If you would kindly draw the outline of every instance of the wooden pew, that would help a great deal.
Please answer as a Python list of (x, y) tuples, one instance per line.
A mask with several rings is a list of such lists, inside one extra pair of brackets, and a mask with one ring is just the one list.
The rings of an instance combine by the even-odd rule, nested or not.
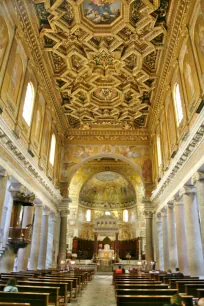
[[(72, 289), (74, 289), (74, 291), (75, 297), (76, 297), (78, 293), (79, 293), (81, 289), (80, 280), (78, 277), (69, 277), (69, 278), (64, 276), (60, 276), (58, 277), (54, 275), (50, 275), (49, 277), (47, 276), (41, 276), (37, 279), (44, 281), (49, 281), (47, 282), (54, 281), (67, 281), (72, 280)], [(33, 278), (32, 280), (34, 280)]]
[(19, 292), (27, 292), (44, 293), (49, 293), (49, 302), (48, 300), (49, 305), (51, 304), (55, 304), (53, 305), (58, 306), (59, 302), (59, 287), (35, 286), (37, 287), (31, 286), (18, 285), (15, 287), (17, 287)]
[(30, 304), (28, 303), (16, 303), (12, 302), (14, 303), (10, 302), (0, 302), (0, 305), (3, 306), (30, 306)]
[(115, 280), (115, 284), (120, 283), (134, 283), (138, 284), (136, 283), (141, 284), (162, 284), (162, 282), (160, 281), (154, 281), (150, 280), (146, 281), (134, 280), (123, 279), (125, 280), (119, 279), (116, 281)]
[(29, 278), (28, 281), (40, 282), (44, 283), (45, 282), (54, 283), (58, 283), (58, 282), (62, 283), (66, 283), (67, 285), (67, 293), (71, 294), (70, 295), (70, 299), (74, 298), (73, 297), (72, 295), (73, 289), (73, 284), (74, 280), (70, 279), (48, 278)]
[(26, 302), (30, 303), (30, 306), (48, 306), (49, 293), (37, 293), (19, 292), (0, 292), (0, 301), (3, 302), (21, 302), (26, 300)]
[(192, 292), (190, 294), (194, 296), (195, 297), (197, 297), (197, 291), (198, 287), (200, 289), (204, 289), (204, 282), (203, 284), (197, 283), (192, 283), (194, 284), (190, 283), (192, 284), (185, 284), (185, 293), (188, 294), (190, 293), (188, 292)]
[[(49, 304), (53, 304), (57, 306), (58, 306), (59, 298), (59, 287), (34, 286), (24, 285), (16, 285), (16, 288), (17, 286), (19, 292), (27, 292), (44, 293), (49, 293)], [(7, 284), (0, 284), (0, 290), (3, 291), (3, 290), (6, 285)]]
[(197, 296), (200, 300), (201, 297), (204, 297), (204, 289), (202, 289), (198, 288), (197, 291)]
[(190, 278), (173, 278), (169, 279), (168, 283), (171, 289), (176, 289), (176, 282), (181, 281), (189, 281), (187, 280), (192, 281), (200, 278), (196, 277), (191, 277), (193, 278), (188, 277)]
[[(157, 295), (153, 296), (149, 295), (117, 295), (117, 306), (151, 306), (163, 306), (163, 304), (169, 304), (170, 302), (170, 296), (166, 295)], [(192, 306), (192, 300), (193, 296), (183, 296), (181, 297), (185, 300), (186, 306)]]
[(116, 296), (119, 295), (169, 295), (171, 296), (178, 293), (176, 289), (116, 289)]
[(130, 284), (132, 283), (127, 284), (119, 283), (121, 284), (116, 284), (115, 290), (116, 289), (126, 289), (124, 288), (129, 289), (168, 289), (168, 285), (166, 284)]
[(204, 284), (204, 280), (200, 279), (196, 280), (192, 280), (178, 281), (176, 283), (176, 287), (179, 293), (185, 293), (185, 284), (195, 284), (193, 283), (200, 284)]
[[(48, 282), (30, 281), (18, 281), (18, 285), (31, 286), (36, 287), (40, 286), (53, 287), (59, 287), (59, 297), (63, 297), (64, 301), (64, 303), (66, 303), (68, 302), (68, 298), (67, 283), (55, 282)], [(70, 298), (71, 300), (71, 297)]]

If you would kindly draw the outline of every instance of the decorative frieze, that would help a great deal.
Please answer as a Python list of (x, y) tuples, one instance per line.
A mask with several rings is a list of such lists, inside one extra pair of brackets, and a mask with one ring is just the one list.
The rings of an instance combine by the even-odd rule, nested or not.
[(35, 162), (30, 155), (22, 145), (18, 139), (16, 139), (10, 130), (6, 125), (2, 119), (0, 117), (0, 144), (3, 148), (17, 163), (22, 169), (22, 171), (26, 171), (32, 178), (32, 179), (36, 181), (44, 188), (45, 192), (52, 201), (57, 201), (57, 203), (61, 200), (61, 196), (59, 190), (55, 189), (54, 185), (51, 183), (47, 176), (43, 173)]
[(182, 144), (174, 159), (166, 172), (163, 176), (156, 189), (156, 190), (153, 191), (151, 199), (153, 202), (161, 196), (172, 181), (179, 173), (179, 172), (193, 155), (200, 145), (202, 145), (203, 141), (204, 131), (204, 123), (203, 119), (204, 113), (204, 109), (200, 114), (199, 118), (195, 124), (193, 128), (189, 134), (188, 137)]

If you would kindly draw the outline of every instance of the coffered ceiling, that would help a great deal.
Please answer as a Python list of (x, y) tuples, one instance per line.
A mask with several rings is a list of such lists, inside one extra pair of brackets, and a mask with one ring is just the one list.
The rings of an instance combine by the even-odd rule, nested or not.
[(168, 8), (168, 0), (83, 0), (33, 0), (39, 22), (39, 31), (44, 51), (48, 53), (57, 89), (61, 96), (61, 107), (68, 121), (69, 127), (73, 129), (81, 129), (99, 128), (103, 126), (120, 129), (136, 129), (147, 126), (152, 102), (151, 98), (156, 82), (158, 69), (166, 36), (166, 19)]

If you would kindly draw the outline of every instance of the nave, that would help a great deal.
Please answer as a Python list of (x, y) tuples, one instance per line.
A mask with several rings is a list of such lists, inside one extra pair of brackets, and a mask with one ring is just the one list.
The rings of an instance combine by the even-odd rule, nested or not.
[(72, 301), (69, 305), (72, 306), (116, 306), (116, 302), (114, 290), (114, 286), (112, 284), (112, 273), (110, 274), (103, 275), (99, 274), (95, 274), (93, 279), (92, 281), (88, 283), (87, 287), (82, 291), (81, 295), (77, 297), (77, 299)]

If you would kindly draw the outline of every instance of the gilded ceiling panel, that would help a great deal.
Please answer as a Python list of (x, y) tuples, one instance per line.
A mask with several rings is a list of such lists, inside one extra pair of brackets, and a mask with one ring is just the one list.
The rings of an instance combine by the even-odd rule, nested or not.
[(101, 124), (122, 129), (127, 123), (132, 129), (146, 127), (151, 106), (151, 95), (154, 88), (159, 59), (161, 56), (166, 34), (166, 17), (168, 9), (168, 0), (137, 0), (133, 1), (117, 0), (86, 0), (82, 1), (64, 0), (33, 0), (40, 25), (40, 35), (45, 52), (48, 52), (57, 88), (61, 95), (61, 106), (71, 128), (76, 129), (88, 124), (92, 128)]

